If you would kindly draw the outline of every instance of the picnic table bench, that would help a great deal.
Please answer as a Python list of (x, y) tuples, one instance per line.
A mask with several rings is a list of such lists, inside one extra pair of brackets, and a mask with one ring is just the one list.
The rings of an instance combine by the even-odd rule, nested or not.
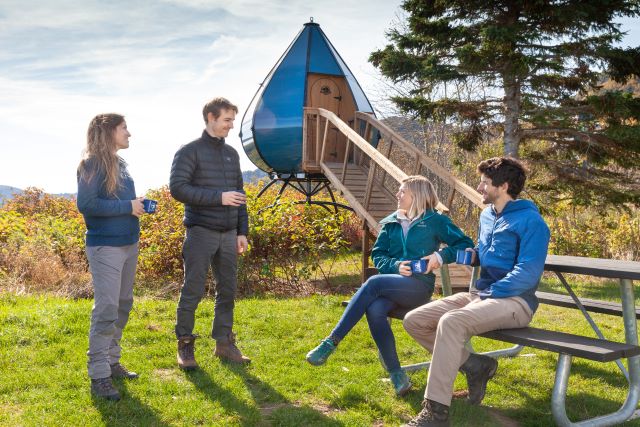
[[(561, 426), (601, 426), (614, 425), (632, 418), (635, 414), (640, 395), (640, 348), (638, 344), (636, 319), (640, 318), (640, 310), (636, 309), (632, 284), (632, 280), (640, 280), (640, 262), (548, 255), (544, 269), (555, 273), (563, 285), (568, 295), (540, 291), (536, 293), (540, 303), (580, 310), (599, 338), (577, 335), (531, 327), (496, 330), (484, 333), (478, 336), (515, 344), (514, 347), (483, 353), (492, 357), (515, 356), (525, 346), (558, 353), (555, 381), (552, 393), (552, 414), (556, 423)], [(617, 412), (574, 423), (569, 420), (566, 413), (565, 402), (572, 357), (578, 357), (600, 362), (608, 362), (615, 361), (629, 382), (629, 390), (623, 406)], [(562, 273), (568, 273), (618, 279), (622, 300), (620, 304), (613, 302), (578, 298)], [(606, 340), (588, 312), (595, 312), (622, 317), (624, 322), (626, 343)], [(441, 273), (443, 294), (450, 295), (451, 289), (445, 264)], [(401, 367), (406, 371), (412, 371), (429, 368), (430, 361)], [(390, 317), (403, 319), (408, 310), (397, 309), (390, 313)], [(470, 291), (474, 289), (473, 285), (479, 273), (479, 268), (474, 268), (470, 286)], [(620, 359), (624, 358), (628, 359), (628, 373)], [(368, 276), (375, 272), (375, 269), (369, 269)], [(469, 342), (469, 349), (473, 350)]]

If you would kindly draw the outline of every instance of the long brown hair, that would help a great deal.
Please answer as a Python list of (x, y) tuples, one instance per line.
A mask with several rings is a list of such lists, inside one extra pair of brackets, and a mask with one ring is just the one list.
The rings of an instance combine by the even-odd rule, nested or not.
[[(116, 144), (113, 136), (117, 126), (124, 122), (124, 116), (113, 113), (108, 113), (95, 116), (90, 123), (87, 133), (87, 143), (83, 152), (83, 156), (78, 168), (78, 172), (83, 179), (90, 181), (99, 170), (105, 173), (105, 183), (106, 190), (109, 195), (113, 195), (116, 191), (119, 185), (120, 168), (122, 160), (116, 153)], [(94, 158), (97, 163), (97, 169), (87, 169), (87, 161)]]

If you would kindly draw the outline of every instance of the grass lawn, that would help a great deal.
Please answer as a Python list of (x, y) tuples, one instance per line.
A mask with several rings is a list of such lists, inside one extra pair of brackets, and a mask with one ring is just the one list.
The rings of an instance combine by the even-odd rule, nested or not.
[[(181, 372), (176, 366), (173, 327), (176, 301), (137, 297), (123, 340), (123, 364), (142, 375), (137, 380), (115, 382), (124, 399), (114, 403), (91, 398), (86, 370), (87, 332), (92, 301), (63, 299), (49, 296), (18, 296), (5, 293), (0, 296), (0, 425), (49, 426), (179, 426), (183, 425), (226, 426), (395, 426), (407, 421), (419, 410), (426, 379), (426, 372), (410, 374), (415, 389), (404, 399), (396, 398), (380, 364), (365, 321), (360, 322), (324, 367), (313, 367), (304, 361), (305, 353), (326, 336), (342, 312), (339, 295), (295, 299), (259, 298), (238, 300), (236, 312), (236, 329), (240, 348), (254, 360), (247, 368), (222, 363), (211, 355), (214, 342), (207, 336), (214, 313), (211, 299), (203, 301), (197, 313), (196, 332), (201, 335), (195, 352), (202, 369), (192, 373)], [(489, 383), (487, 396), (481, 407), (474, 407), (455, 400), (452, 407), (452, 426), (553, 425), (550, 404), (557, 354), (527, 349), (517, 358), (501, 360), (496, 378)], [(626, 396), (626, 382), (613, 363), (602, 364), (575, 358), (567, 401), (569, 416), (573, 421), (617, 410)], [(534, 319), (534, 325), (594, 336), (578, 311), (542, 306)], [(405, 364), (423, 361), (426, 354), (404, 332), (399, 322), (394, 322), (400, 357)], [(594, 314), (607, 338), (622, 341), (624, 334), (621, 318)], [(498, 349), (501, 344), (478, 339), (474, 344), (477, 350)], [(465, 389), (466, 381), (459, 375), (454, 388)], [(625, 425), (640, 425), (637, 420)]]

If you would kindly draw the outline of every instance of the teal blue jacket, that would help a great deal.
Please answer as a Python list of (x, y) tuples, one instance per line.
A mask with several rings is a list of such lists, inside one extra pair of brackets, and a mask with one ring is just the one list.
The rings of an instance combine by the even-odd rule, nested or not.
[[(450, 263), (455, 261), (457, 251), (473, 247), (473, 241), (460, 230), (446, 215), (442, 215), (433, 210), (429, 209), (417, 220), (412, 223), (405, 237), (396, 212), (383, 219), (380, 223), (382, 228), (374, 245), (371, 255), (375, 266), (381, 274), (398, 274), (400, 262), (408, 260), (416, 260), (438, 251), (444, 263)], [(435, 281), (435, 276), (432, 272), (428, 274), (415, 274), (415, 276), (432, 287)], [(441, 249), (440, 247), (444, 242), (447, 246)]]

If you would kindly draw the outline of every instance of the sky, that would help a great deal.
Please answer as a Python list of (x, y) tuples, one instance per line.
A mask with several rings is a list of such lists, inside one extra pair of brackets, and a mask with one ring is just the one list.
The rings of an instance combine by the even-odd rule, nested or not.
[[(325, 0), (318, 2), (302, 0), (112, 0), (0, 0), (0, 184), (23, 188), (34, 186), (51, 193), (72, 193), (76, 191), (76, 169), (85, 144), (88, 124), (97, 113), (116, 112), (125, 115), (131, 136), (129, 149), (118, 152), (128, 163), (139, 195), (168, 183), (172, 156), (180, 146), (199, 137), (204, 127), (201, 111), (206, 102), (216, 96), (224, 96), (237, 105), (240, 111), (227, 142), (240, 153), (242, 170), (252, 170), (256, 168), (245, 155), (238, 136), (242, 116), (259, 85), (311, 16), (320, 26), (347, 64), (371, 100), (371, 93), (380, 86), (379, 75), (367, 60), (370, 53), (386, 45), (385, 32), (397, 19), (401, 0)], [(640, 46), (640, 23), (626, 19), (622, 27), (630, 32), (624, 44)]]

